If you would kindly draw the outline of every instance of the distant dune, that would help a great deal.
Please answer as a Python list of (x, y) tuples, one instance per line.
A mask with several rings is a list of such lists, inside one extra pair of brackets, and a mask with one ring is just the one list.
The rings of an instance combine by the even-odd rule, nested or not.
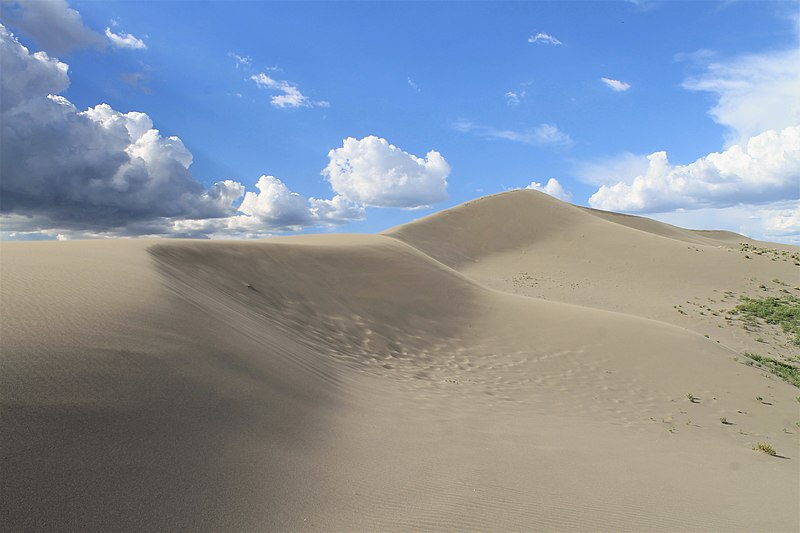
[[(797, 531), (800, 469), (800, 389), (745, 361), (748, 351), (796, 364), (800, 351), (776, 325), (745, 328), (727, 312), (744, 296), (800, 294), (794, 247), (760, 243), (726, 232), (691, 231), (646, 219), (572, 206), (535, 191), (518, 191), (482, 198), (376, 235), (296, 236), (244, 242), (143, 240), (0, 243), (1, 450), (0, 523), (8, 531), (267, 531), (290, 530), (349, 531), (420, 530)], [(778, 458), (752, 450), (760, 441), (775, 447)]]

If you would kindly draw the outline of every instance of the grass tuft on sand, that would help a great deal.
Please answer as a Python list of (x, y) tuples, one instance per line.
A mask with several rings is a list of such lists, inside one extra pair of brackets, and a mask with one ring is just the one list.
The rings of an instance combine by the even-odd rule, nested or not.
[(753, 448), (753, 450), (760, 451), (768, 455), (773, 456), (777, 456), (777, 453), (773, 446), (767, 443), (763, 442), (758, 442)]

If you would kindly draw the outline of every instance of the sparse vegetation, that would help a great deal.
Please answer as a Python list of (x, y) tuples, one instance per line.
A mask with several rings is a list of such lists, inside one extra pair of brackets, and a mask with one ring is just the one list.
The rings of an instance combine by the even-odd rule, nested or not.
[[(744, 352), (743, 355), (756, 363), (757, 366), (766, 370), (788, 382), (800, 388), (800, 367), (770, 357), (762, 356), (758, 354), (750, 352)], [(748, 363), (753, 364), (748, 361)]]
[[(793, 263), (796, 266), (800, 266), (800, 253), (796, 252), (791, 253), (787, 251), (774, 248), (768, 248), (755, 246), (748, 243), (739, 243), (740, 247), (740, 252), (748, 252), (756, 255), (769, 257), (771, 260), (776, 261), (780, 260)], [(745, 258), (750, 259), (750, 255), (745, 255)]]
[(768, 455), (772, 456), (776, 456), (777, 454), (776, 450), (770, 444), (763, 442), (758, 442), (753, 449), (757, 451), (760, 451)]
[(758, 323), (757, 319), (761, 319), (770, 324), (780, 325), (784, 332), (792, 336), (792, 342), (800, 346), (800, 298), (789, 295), (781, 297), (750, 298), (746, 297), (741, 297), (741, 303), (734, 308), (730, 313), (734, 315), (741, 314), (746, 325), (756, 327)]
[(731, 424), (727, 419), (726, 417), (722, 417), (721, 416), (720, 421), (723, 425), (731, 425)]
[(688, 398), (691, 403), (698, 403), (699, 401), (699, 399), (690, 392), (691, 393), (687, 393), (686, 397)]

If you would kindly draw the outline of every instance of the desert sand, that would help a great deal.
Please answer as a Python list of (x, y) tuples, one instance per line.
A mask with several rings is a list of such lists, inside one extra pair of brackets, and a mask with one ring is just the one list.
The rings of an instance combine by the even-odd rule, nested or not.
[[(650, 220), (572, 206), (535, 191), (513, 191), (477, 200), (375, 235), (316, 235), (240, 242), (149, 240), (2, 243), (0, 247), (1, 451), (0, 528), (10, 531), (366, 531), (419, 530), (798, 531), (800, 491), (800, 390), (759, 368), (745, 365), (742, 351), (797, 358), (800, 352), (776, 326), (749, 332), (725, 314), (742, 297), (797, 291), (799, 268), (778, 252), (797, 253), (797, 247), (757, 243), (737, 234), (685, 230)], [(759, 441), (774, 446), (777, 458), (752, 450)], [(751, 254), (740, 243), (779, 250), (775, 253)]]

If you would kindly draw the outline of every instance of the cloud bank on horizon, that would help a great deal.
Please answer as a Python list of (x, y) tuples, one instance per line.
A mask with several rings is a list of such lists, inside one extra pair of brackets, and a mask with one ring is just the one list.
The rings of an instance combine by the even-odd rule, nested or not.
[[(696, 94), (712, 102), (706, 116), (724, 130), (717, 148), (676, 164), (668, 146), (644, 152), (629, 148), (603, 154), (589, 147), (610, 143), (610, 135), (590, 136), (585, 117), (548, 113), (546, 101), (582, 106), (578, 96), (559, 95), (575, 84), (605, 86), (609, 111), (626, 109), (654, 87), (640, 74), (626, 81), (603, 75), (633, 71), (619, 65), (591, 76), (573, 70), (562, 89), (546, 78), (520, 79), (515, 88), (498, 91), (492, 114), (475, 107), (438, 121), (472, 148), (461, 148), (444, 134), (419, 144), (415, 134), (385, 124), (393, 105), (368, 86), (369, 75), (344, 91), (293, 66), (286, 71), (299, 72), (298, 84), (276, 67), (260, 66), (252, 51), (237, 44), (218, 53), (242, 83), (226, 93), (261, 111), (274, 110), (263, 131), (281, 144), (303, 145), (297, 133), (312, 123), (323, 132), (326, 119), (343, 125), (336, 141), (306, 150), (308, 160), (328, 157), (313, 170), (287, 174), (307, 191), (302, 195), (280, 179), (265, 171), (249, 189), (242, 179), (202, 180), (194, 170), (197, 160), (182, 139), (204, 140), (191, 130), (165, 136), (155, 124), (181, 109), (169, 100), (155, 107), (157, 115), (114, 109), (120, 104), (92, 103), (82, 111), (72, 101), (102, 102), (116, 93), (93, 95), (84, 75), (75, 86), (69, 66), (56, 57), (78, 53), (78, 68), (89, 68), (83, 59), (102, 53), (127, 67), (114, 78), (138, 80), (152, 69), (145, 58), (165, 51), (159, 37), (135, 21), (133, 12), (105, 17), (104, 31), (95, 31), (67, 1), (2, 0), (0, 7), (0, 114), (0, 237), (11, 238), (98, 237), (115, 236), (252, 237), (317, 228), (366, 227), (368, 218), (377, 224), (395, 210), (388, 220), (403, 222), (403, 211), (429, 209), (446, 201), (471, 199), (464, 187), (473, 182), (487, 193), (507, 187), (491, 178), (468, 178), (473, 155), (485, 153), (486, 168), (506, 182), (509, 173), (529, 188), (596, 208), (641, 214), (688, 227), (730, 229), (758, 238), (800, 243), (800, 98), (800, 50), (787, 48), (722, 56), (706, 49), (688, 55), (675, 51), (672, 57), (692, 59), (687, 73), (673, 85), (686, 96)], [(401, 125), (415, 106), (429, 106), (416, 121), (425, 132), (425, 118), (459, 100), (458, 91), (445, 95), (438, 79), (426, 70), (412, 69), (395, 76), (397, 88), (410, 103), (394, 120)], [(527, 33), (528, 53), (543, 65), (587, 52), (581, 40), (561, 26), (552, 32)], [(386, 130), (414, 149), (407, 151), (371, 132)], [(31, 39), (41, 51), (31, 52), (6, 26)], [(172, 95), (147, 89), (151, 104)], [(208, 151), (203, 150), (200, 164), (208, 166)], [(293, 166), (285, 161), (276, 160), (278, 169)], [(291, 41), (291, 27), (279, 42)], [(371, 121), (371, 114), (383, 117), (384, 122)], [(350, 97), (363, 85), (366, 92)], [(236, 130), (223, 134), (235, 140)], [(688, 159), (685, 148), (678, 161)]]

